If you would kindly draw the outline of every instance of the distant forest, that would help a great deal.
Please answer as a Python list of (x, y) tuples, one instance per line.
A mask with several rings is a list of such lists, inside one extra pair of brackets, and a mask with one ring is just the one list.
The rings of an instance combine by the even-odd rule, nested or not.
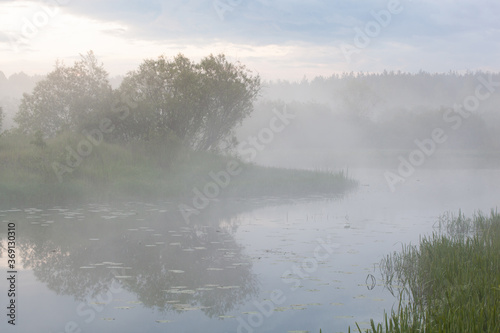
[(435, 74), (424, 72), (414, 74), (398, 72), (385, 72), (378, 74), (348, 73), (326, 77), (317, 77), (311, 80), (304, 79), (300, 82), (276, 81), (263, 83), (262, 96), (251, 119), (247, 120), (240, 131), (241, 139), (265, 124), (270, 103), (285, 103), (298, 116), (291, 125), (276, 140), (272, 149), (302, 151), (318, 150), (326, 152), (335, 151), (382, 149), (389, 150), (406, 150), (415, 148), (414, 141), (429, 138), (433, 129), (442, 128), (449, 139), (440, 147), (448, 150), (489, 151), (500, 150), (500, 73), (479, 72), (460, 73), (454, 72)]
[[(412, 73), (385, 71), (381, 73), (347, 73), (292, 82), (282, 80), (264, 81), (254, 111), (237, 130), (237, 137), (241, 140), (262, 128), (271, 116), (270, 111), (273, 107), (286, 105), (298, 115), (297, 119), (270, 145), (269, 149), (321, 150), (358, 149), (411, 149), (414, 145), (414, 140), (428, 137), (433, 129), (446, 127), (450, 138), (444, 148), (454, 149), (490, 151), (500, 149), (500, 132), (498, 128), (500, 121), (500, 74), (479, 71), (462, 73), (452, 72), (435, 74), (426, 72)], [(37, 82), (45, 78), (39, 75), (31, 76), (21, 73), (14, 74), (7, 78), (0, 70), (0, 104), (5, 114), (3, 130), (16, 126), (13, 119), (18, 110), (23, 93), (31, 93)], [(109, 78), (111, 86), (118, 87), (124, 77)], [(474, 97), (478, 90), (488, 97), (478, 100)], [(466, 103), (470, 104), (467, 110), (461, 114), (457, 111)], [(478, 105), (473, 105), (475, 99)]]

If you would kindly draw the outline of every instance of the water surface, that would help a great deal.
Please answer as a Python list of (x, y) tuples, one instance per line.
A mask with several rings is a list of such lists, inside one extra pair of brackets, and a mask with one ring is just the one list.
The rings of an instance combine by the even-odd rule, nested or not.
[[(421, 234), (432, 232), (438, 218), (443, 212), (460, 210), (469, 216), (479, 209), (487, 212), (498, 205), (500, 178), (499, 170), (420, 170), (392, 193), (386, 185), (382, 170), (350, 170), (351, 176), (360, 180), (360, 188), (344, 196), (292, 199), (263, 198), (252, 200), (215, 200), (188, 224), (184, 222), (174, 202), (135, 202), (57, 207), (22, 207), (0, 211), (1, 276), (7, 276), (6, 239), (7, 223), (16, 222), (18, 257), (18, 293), (17, 332), (166, 332), (278, 332), (301, 331), (319, 332), (319, 328), (337, 332), (345, 331), (356, 322), (366, 328), (370, 318), (381, 320), (384, 309), (390, 310), (396, 300), (381, 283), (377, 264), (386, 254), (400, 249), (402, 243), (417, 243)], [(0, 285), (2, 309), (7, 305), (7, 280), (2, 277)], [(14, 331), (2, 314), (2, 332)]]

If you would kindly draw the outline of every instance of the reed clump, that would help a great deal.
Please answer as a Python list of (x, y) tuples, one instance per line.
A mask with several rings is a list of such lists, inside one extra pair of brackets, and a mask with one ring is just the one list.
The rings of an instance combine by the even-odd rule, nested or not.
[[(422, 237), (418, 246), (406, 245), (402, 247), (401, 251), (392, 253), (381, 261), (380, 266), (385, 285), (399, 297), (399, 305), (397, 311), (392, 311), (391, 315), (385, 314), (385, 322), (376, 324), (372, 321), (371, 328), (364, 331), (377, 333), (408, 332), (500, 332), (500, 214), (495, 210), (488, 216), (478, 212), (471, 218), (466, 218), (460, 211), (458, 215), (447, 214), (441, 217), (437, 230), (430, 236)], [(398, 286), (400, 292), (395, 292), (393, 286)], [(358, 332), (363, 331), (357, 326)]]

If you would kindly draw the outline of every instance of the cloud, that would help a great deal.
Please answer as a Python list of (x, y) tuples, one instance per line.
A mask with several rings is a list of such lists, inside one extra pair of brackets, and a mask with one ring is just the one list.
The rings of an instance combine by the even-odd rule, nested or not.
[(233, 43), (269, 44), (293, 41), (332, 43), (338, 38), (346, 35), (348, 28), (361, 23), (366, 13), (365, 6), (361, 6), (355, 1), (348, 5), (342, 2), (320, 1), (258, 1), (236, 0), (146, 1), (101, 1), (91, 0), (83, 2), (72, 2), (68, 8), (73, 14), (82, 15), (106, 21), (117, 21), (130, 27), (130, 38), (153, 39), (173, 39), (202, 37), (210, 40), (223, 39)]
[[(436, 71), (495, 68), (500, 69), (497, 59), (500, 54), (500, 47), (496, 41), (500, 28), (500, 22), (496, 16), (500, 11), (500, 2), (489, 0), (479, 2), (471, 0), (414, 1), (406, 0), (356, 0), (350, 1), (304, 0), (131, 0), (91, 0), (81, 1), (67, 0), (68, 4), (60, 7), (60, 13), (34, 38), (24, 45), (25, 55), (31, 54), (52, 59), (74, 56), (92, 49), (109, 61), (113, 61), (117, 72), (131, 70), (143, 59), (165, 53), (171, 56), (181, 51), (190, 57), (198, 58), (209, 53), (223, 52), (262, 71), (288, 74), (298, 78), (323, 72), (326, 76), (335, 71), (425, 70)], [(9, 47), (6, 41), (17, 31), (25, 18), (30, 19), (41, 7), (59, 0), (45, 0), (41, 2), (13, 1), (0, 1), (0, 48), (6, 51)], [(347, 61), (340, 50), (342, 44), (354, 45), (357, 31), (364, 30), (369, 22), (376, 22), (374, 14), (386, 10), (391, 2), (398, 2), (402, 10), (391, 17), (389, 25), (383, 26), (366, 48), (358, 49), (351, 62)], [(0, 66), (13, 65), (18, 59), (13, 56), (8, 60), (0, 61)], [(24, 15), (13, 21), (12, 8)]]

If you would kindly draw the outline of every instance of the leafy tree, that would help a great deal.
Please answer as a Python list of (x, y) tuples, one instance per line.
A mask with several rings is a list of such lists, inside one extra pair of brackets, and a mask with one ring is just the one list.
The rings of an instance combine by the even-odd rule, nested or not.
[(206, 94), (202, 102), (202, 107), (205, 107), (205, 112), (204, 125), (201, 130), (199, 139), (194, 144), (198, 149), (205, 150), (211, 150), (217, 147), (221, 143), (231, 146), (236, 144), (234, 133), (235, 126), (241, 124), (242, 120), (249, 116), (253, 109), (253, 103), (260, 89), (260, 78), (251, 76), (242, 65), (229, 63), (223, 55), (215, 56), (211, 55), (203, 59), (198, 67), (201, 73), (202, 82), (202, 86)]
[(96, 115), (110, 107), (112, 90), (108, 80), (108, 74), (99, 63), (91, 50), (71, 67), (64, 66), (64, 64), (57, 62), (54, 70), (43, 80), (38, 82), (31, 94), (24, 94), (15, 120), (18, 124), (21, 131), (27, 134), (33, 134), (39, 131), (46, 137), (54, 136), (63, 131), (80, 129), (93, 119)]
[(157, 137), (164, 137), (170, 133), (175, 134), (181, 141), (197, 150), (218, 150), (235, 144), (233, 129), (253, 110), (253, 103), (260, 89), (260, 78), (251, 74), (243, 65), (228, 62), (224, 55), (215, 56), (211, 55), (201, 60), (197, 65), (184, 56), (180, 54), (172, 60), (168, 60), (162, 55), (156, 60), (145, 60), (136, 71), (130, 73), (124, 80), (119, 91), (137, 102), (137, 107), (133, 110), (127, 120), (127, 125), (122, 129), (134, 137), (147, 140)]
[(137, 106), (126, 120), (126, 125), (121, 129), (126, 133), (120, 133), (125, 137), (134, 137), (139, 139), (148, 140), (159, 137), (165, 137), (170, 130), (183, 140), (187, 137), (194, 136), (201, 122), (200, 110), (197, 104), (201, 93), (199, 79), (195, 69), (195, 65), (186, 57), (179, 55), (172, 61), (168, 61), (163, 55), (156, 60), (145, 60), (140, 66), (138, 70), (129, 74), (124, 80), (120, 88), (121, 95), (129, 97), (137, 102)]

